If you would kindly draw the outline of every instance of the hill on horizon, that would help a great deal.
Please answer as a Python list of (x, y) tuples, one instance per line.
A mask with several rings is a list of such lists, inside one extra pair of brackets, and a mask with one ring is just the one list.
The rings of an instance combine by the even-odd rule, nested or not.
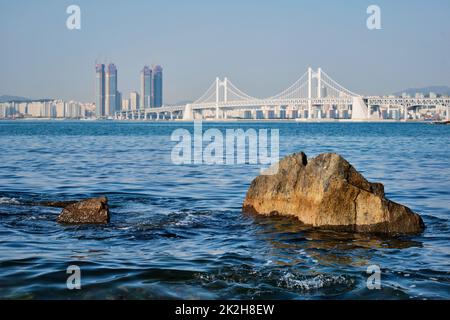
[(0, 98), (0, 103), (5, 102), (13, 102), (11, 101), (18, 102), (22, 102), (31, 101), (31, 99), (23, 97), (17, 96), (5, 95), (1, 95)]
[(47, 98), (33, 99), (24, 97), (8, 95), (1, 95), (0, 98), (0, 103), (11, 102), (34, 102), (32, 101), (38, 102), (54, 100), (51, 98)]

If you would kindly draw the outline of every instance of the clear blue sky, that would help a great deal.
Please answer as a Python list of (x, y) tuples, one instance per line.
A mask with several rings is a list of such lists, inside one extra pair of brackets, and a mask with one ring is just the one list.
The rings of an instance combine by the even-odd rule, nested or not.
[[(118, 66), (120, 91), (126, 96), (130, 91), (139, 89), (139, 72), (145, 64), (161, 64), (164, 68), (165, 102), (173, 103), (182, 100), (194, 100), (204, 92), (216, 76), (227, 76), (239, 87), (252, 96), (270, 96), (287, 87), (310, 66), (321, 67), (336, 80), (351, 90), (363, 94), (388, 94), (405, 88), (433, 85), (450, 85), (450, 0), (425, 1), (403, 0), (389, 1), (367, 0), (325, 1), (280, 0), (274, 1), (250, 0), (205, 1), (91, 0), (13, 0), (0, 0), (0, 93), (36, 98), (45, 97), (94, 101), (94, 61), (113, 62)], [(74, 3), (81, 7), (82, 28), (78, 32), (66, 29), (66, 7)], [(382, 30), (369, 31), (366, 27), (366, 9), (371, 3), (381, 6)]]

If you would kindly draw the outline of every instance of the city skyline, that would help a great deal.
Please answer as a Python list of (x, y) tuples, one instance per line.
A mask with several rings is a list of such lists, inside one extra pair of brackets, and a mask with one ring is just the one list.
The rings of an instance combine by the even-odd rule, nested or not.
[(96, 102), (92, 104), (54, 99), (0, 103), (0, 119), (41, 118), (80, 118), (127, 120), (181, 120), (190, 121), (200, 118), (220, 120), (235, 119), (271, 119), (310, 120), (314, 121), (323, 119), (334, 120), (378, 121), (383, 120), (436, 120), (449, 119), (450, 105), (450, 94), (441, 95), (431, 91), (426, 94), (416, 93), (412, 96), (405, 91), (400, 95), (378, 96), (361, 96), (342, 86), (320, 68), (314, 70), (310, 67), (293, 85), (276, 95), (262, 99), (249, 96), (237, 87), (227, 78), (222, 79), (218, 77), (204, 94), (193, 103), (175, 106), (162, 106), (162, 67), (156, 64), (151, 68), (145, 65), (141, 72), (142, 96), (146, 96), (147, 106), (144, 101), (139, 108), (139, 94), (135, 91), (130, 92), (130, 98), (122, 99), (122, 95), (117, 86), (118, 70), (114, 63), (109, 63), (106, 69), (104, 64), (95, 65), (96, 81)]
[[(0, 33), (2, 40), (16, 50), (3, 50), (0, 62), (0, 93), (35, 98), (53, 97), (67, 100), (92, 101), (95, 93), (92, 83), (92, 62), (114, 61), (121, 69), (118, 85), (123, 94), (139, 89), (139, 79), (134, 75), (141, 70), (143, 61), (157, 61), (165, 66), (165, 101), (169, 104), (196, 99), (215, 76), (229, 76), (255, 96), (268, 96), (296, 80), (297, 75), (309, 65), (326, 67), (342, 83), (364, 95), (385, 95), (408, 88), (450, 84), (450, 59), (446, 53), (450, 50), (450, 22), (445, 17), (450, 8), (448, 1), (395, 1), (376, 1), (381, 8), (382, 30), (367, 30), (366, 25), (368, 1), (350, 1), (344, 4), (327, 1), (315, 4), (304, 1), (284, 1), (280, 3), (234, 2), (211, 4), (201, 1), (194, 1), (187, 4), (136, 1), (112, 5), (108, 14), (102, 13), (106, 2), (100, 1), (93, 3), (82, 0), (77, 2), (81, 9), (82, 21), (80, 30), (69, 31), (65, 25), (68, 2), (39, 4), (20, 1), (14, 3), (3, 1), (0, 16)], [(141, 18), (148, 12), (162, 12), (161, 16), (154, 16), (151, 22)], [(114, 38), (126, 39), (127, 46), (118, 46)], [(128, 23), (112, 25), (108, 22), (123, 18)]]

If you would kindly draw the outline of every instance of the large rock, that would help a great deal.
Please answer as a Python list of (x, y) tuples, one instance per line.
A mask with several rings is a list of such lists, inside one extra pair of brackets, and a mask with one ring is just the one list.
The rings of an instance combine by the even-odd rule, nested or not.
[(348, 162), (338, 154), (330, 153), (320, 155), (309, 161), (303, 152), (287, 156), (279, 162), (279, 171), (274, 175), (262, 175), (253, 180), (245, 198), (243, 205), (243, 212), (262, 214), (266, 215), (277, 214), (297, 217), (303, 223), (310, 226), (358, 232), (391, 233), (417, 233), (423, 231), (424, 223), (420, 216), (412, 212), (409, 208), (386, 199), (384, 193), (384, 186), (380, 183), (370, 183)]
[(57, 218), (57, 222), (67, 224), (104, 224), (108, 223), (110, 218), (109, 215), (108, 201), (106, 197), (97, 198), (89, 199), (70, 204), (65, 207)]

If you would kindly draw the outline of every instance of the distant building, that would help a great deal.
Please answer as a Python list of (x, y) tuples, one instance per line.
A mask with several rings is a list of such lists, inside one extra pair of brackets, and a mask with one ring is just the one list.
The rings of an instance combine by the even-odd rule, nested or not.
[(106, 71), (106, 75), (105, 80), (106, 84), (105, 93), (105, 116), (114, 116), (115, 112), (118, 111), (118, 106), (117, 77), (117, 70), (116, 66), (112, 63), (110, 63)]
[(48, 118), (55, 118), (56, 116), (56, 107), (52, 101), (50, 102), (45, 102), (41, 103), (41, 117)]
[(152, 92), (153, 88), (152, 83), (152, 71), (148, 66), (144, 66), (143, 70), (141, 72), (141, 86), (140, 107), (143, 108), (148, 108), (152, 107)]
[[(56, 107), (56, 117), (59, 118), (65, 118), (66, 116), (65, 111), (66, 103), (63, 101), (58, 101), (55, 103)], [(97, 107), (96, 110), (97, 112)]]
[(32, 116), (30, 117), (35, 117), (37, 118), (42, 116), (42, 103), (38, 102), (32, 102), (28, 104), (27, 109), (27, 115)]
[(410, 98), (410, 95), (405, 92), (403, 92), (401, 96), (403, 98)]
[(81, 103), (80, 105), (82, 113), (82, 117), (86, 118), (90, 118), (94, 116), (95, 114), (95, 105), (91, 103)]
[(433, 92), (430, 92), (429, 94), (429, 98), (432, 98), (433, 99), (437, 98), (437, 94)]
[(129, 111), (130, 109), (130, 100), (128, 99), (122, 99), (122, 108), (120, 108), (124, 111)]
[(65, 116), (67, 118), (78, 118), (82, 117), (82, 115), (81, 108), (79, 103), (74, 101), (70, 101), (65, 104), (66, 105)]
[(0, 118), (78, 118), (76, 119), (96, 116), (96, 109), (97, 105), (92, 103), (82, 103), (75, 101), (66, 102), (62, 100), (38, 100), (21, 103), (9, 102), (0, 104)]
[[(96, 67), (96, 116), (99, 117), (105, 116), (105, 65), (103, 64), (97, 64)], [(61, 109), (60, 110), (59, 114), (62, 114)]]
[(157, 65), (153, 67), (153, 106), (156, 107), (161, 107), (163, 104), (163, 70), (161, 66)]
[[(116, 108), (114, 112), (118, 112), (118, 111), (122, 110), (122, 93), (119, 91), (117, 91), (116, 102)], [(114, 113), (113, 114), (114, 116)]]
[(139, 107), (139, 95), (136, 91), (132, 91), (130, 94), (130, 106), (131, 110), (137, 110)]
[(6, 102), (7, 103), (1, 103), (0, 106), (0, 118), (7, 118), (14, 117), (16, 114), (17, 116), (17, 111), (16, 107), (14, 103), (10, 103)]
[(23, 115), (27, 114), (27, 108), (28, 104), (26, 102), (24, 103), (12, 103), (12, 105), (14, 105), (16, 110), (19, 114)]

